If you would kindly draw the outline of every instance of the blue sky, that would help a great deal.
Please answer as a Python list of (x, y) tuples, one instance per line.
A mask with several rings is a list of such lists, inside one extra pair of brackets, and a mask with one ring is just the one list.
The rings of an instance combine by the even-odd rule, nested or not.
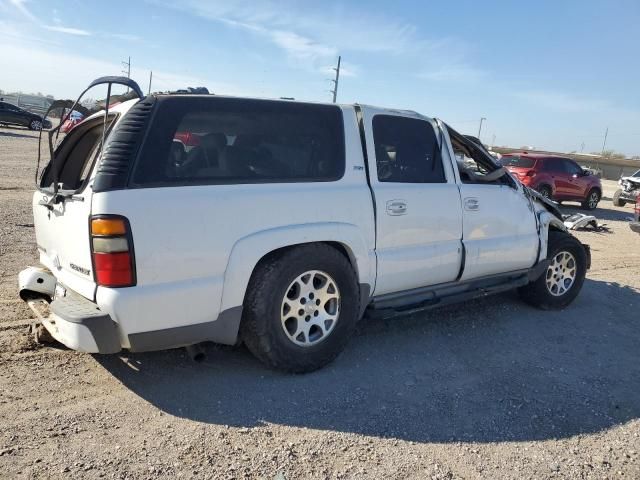
[(0, 0), (0, 89), (38, 91), (60, 97), (75, 96), (93, 77), (120, 72), (120, 60), (132, 57), (132, 76), (146, 92), (149, 70), (154, 70), (153, 91), (190, 86), (207, 86), (214, 93), (271, 97), (290, 96), (303, 100), (330, 101), (330, 69), (339, 53), (344, 59), (338, 100), (409, 109), (444, 119), (463, 132), (477, 134), (479, 119), (486, 116), (481, 139), (490, 145), (495, 134), (495, 144), (591, 152), (601, 150), (605, 128), (610, 127), (606, 147), (632, 155), (640, 155), (640, 6), (639, 0), (503, 2), (459, 0), (455, 2), (407, 1), (275, 1), (207, 0), (87, 1)]

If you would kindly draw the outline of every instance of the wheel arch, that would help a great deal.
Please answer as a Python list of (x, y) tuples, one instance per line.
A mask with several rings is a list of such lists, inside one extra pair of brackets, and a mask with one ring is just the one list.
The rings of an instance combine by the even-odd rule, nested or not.
[(541, 183), (536, 186), (536, 190), (539, 191), (543, 188), (547, 188), (550, 190), (552, 197), (555, 193), (555, 189), (552, 183), (544, 179)]
[(266, 259), (292, 248), (302, 245), (316, 243), (324, 243), (330, 245), (344, 255), (354, 268), (360, 284), (368, 284), (373, 291), (375, 276), (375, 255), (373, 247), (369, 247), (360, 229), (352, 224), (333, 222), (278, 227), (257, 232), (242, 238), (234, 244), (225, 270), (220, 312), (242, 305), (250, 279), (258, 265)]

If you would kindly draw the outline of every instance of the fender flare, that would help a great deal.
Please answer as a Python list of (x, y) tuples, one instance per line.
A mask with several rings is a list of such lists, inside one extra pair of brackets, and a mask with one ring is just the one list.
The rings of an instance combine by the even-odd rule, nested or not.
[(373, 245), (369, 247), (360, 229), (352, 224), (336, 222), (316, 223), (277, 227), (253, 233), (238, 240), (232, 248), (225, 271), (220, 311), (242, 305), (249, 281), (255, 267), (264, 256), (276, 250), (302, 244), (320, 242), (337, 242), (344, 246), (356, 271), (360, 283), (370, 285), (372, 292), (375, 281), (375, 253)]
[(539, 254), (538, 261), (546, 260), (547, 254), (549, 231), (552, 228), (562, 231), (567, 231), (567, 228), (561, 220), (551, 213), (547, 211), (539, 211), (538, 215), (540, 226), (540, 244), (541, 246)]

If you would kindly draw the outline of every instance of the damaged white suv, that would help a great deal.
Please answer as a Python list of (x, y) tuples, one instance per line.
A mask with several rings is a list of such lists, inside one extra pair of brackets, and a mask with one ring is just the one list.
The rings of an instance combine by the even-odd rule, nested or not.
[(93, 83), (125, 83), (140, 96), (89, 117), (71, 131), (53, 151), (32, 201), (41, 267), (29, 267), (19, 275), (20, 296), (31, 304), (51, 336), (74, 350), (98, 353), (157, 350), (191, 345), (206, 341), (233, 344), (243, 341), (258, 358), (272, 367), (294, 372), (306, 372), (325, 365), (340, 353), (366, 311), (390, 315), (451, 303), (516, 288), (527, 302), (542, 308), (563, 308), (573, 301), (581, 289), (590, 261), (589, 249), (568, 233), (556, 208), (513, 178), (480, 146), (439, 121), (413, 112), (358, 105), (340, 105), (188, 94), (155, 94), (144, 97), (131, 80), (109, 77)]

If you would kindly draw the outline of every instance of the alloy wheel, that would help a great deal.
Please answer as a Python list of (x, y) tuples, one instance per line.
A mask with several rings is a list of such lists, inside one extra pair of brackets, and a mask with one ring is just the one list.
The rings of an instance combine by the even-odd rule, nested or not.
[(300, 275), (291, 283), (287, 289), (281, 305), (281, 325), (289, 340), (301, 347), (311, 347), (326, 339), (334, 329), (339, 318), (341, 297), (335, 280), (325, 272), (317, 270), (310, 270)]
[(577, 265), (575, 257), (569, 251), (561, 251), (555, 255), (547, 269), (546, 276), (546, 287), (551, 295), (556, 296), (561, 296), (568, 292), (574, 283), (577, 276)]

